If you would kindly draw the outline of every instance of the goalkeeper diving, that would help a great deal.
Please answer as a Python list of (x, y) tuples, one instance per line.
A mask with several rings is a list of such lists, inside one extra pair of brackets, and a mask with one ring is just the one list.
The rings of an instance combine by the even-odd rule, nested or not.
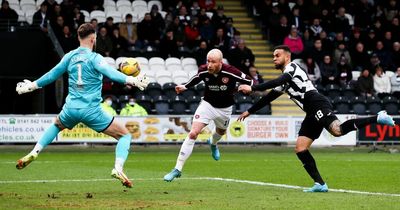
[(56, 66), (37, 80), (33, 82), (26, 80), (17, 84), (16, 91), (20, 94), (24, 94), (45, 86), (55, 81), (67, 71), (68, 73), (68, 95), (64, 106), (52, 125), (47, 129), (41, 138), (36, 144), (31, 152), (17, 161), (16, 169), (22, 169), (36, 159), (41, 151), (54, 140), (58, 133), (65, 128), (71, 129), (76, 125), (81, 122), (98, 132), (102, 132), (113, 137), (118, 140), (115, 153), (115, 165), (111, 172), (111, 176), (121, 181), (122, 184), (127, 187), (132, 187), (132, 183), (123, 171), (123, 167), (129, 152), (131, 140), (131, 135), (126, 128), (115, 121), (113, 117), (103, 111), (100, 106), (103, 74), (104, 75), (116, 82), (138, 87), (140, 90), (144, 90), (147, 86), (149, 82), (145, 76), (134, 77), (125, 75), (107, 64), (106, 60), (99, 54), (92, 51), (96, 43), (96, 35), (95, 28), (89, 23), (85, 23), (80, 26), (77, 31), (80, 47), (66, 54)]

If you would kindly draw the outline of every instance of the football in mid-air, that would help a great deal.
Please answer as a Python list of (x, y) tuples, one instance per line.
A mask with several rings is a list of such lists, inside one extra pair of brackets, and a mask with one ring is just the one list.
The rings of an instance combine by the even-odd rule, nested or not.
[(140, 73), (140, 66), (138, 60), (137, 60), (134, 58), (127, 58), (122, 61), (119, 67), (119, 68), (121, 72), (129, 76), (133, 76), (135, 77), (139, 75)]

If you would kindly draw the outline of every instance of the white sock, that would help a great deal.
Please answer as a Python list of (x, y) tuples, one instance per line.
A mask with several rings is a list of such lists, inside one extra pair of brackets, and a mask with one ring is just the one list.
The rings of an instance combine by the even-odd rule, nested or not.
[(119, 172), (122, 172), (123, 170), (123, 168), (125, 160), (124, 160), (120, 158), (116, 158), (115, 160), (115, 164), (114, 168)]
[(43, 147), (43, 146), (37, 143), (29, 154), (35, 155), (38, 154), (42, 151)]
[(180, 150), (177, 160), (175, 168), (179, 170), (180, 171), (182, 171), (183, 165), (184, 167), (185, 162), (190, 156), (192, 152), (195, 142), (195, 140), (193, 139), (189, 139), (187, 136), (183, 143)]
[(220, 140), (222, 136), (216, 132), (214, 132), (212, 136), (211, 141), (213, 145), (216, 145), (219, 140)]

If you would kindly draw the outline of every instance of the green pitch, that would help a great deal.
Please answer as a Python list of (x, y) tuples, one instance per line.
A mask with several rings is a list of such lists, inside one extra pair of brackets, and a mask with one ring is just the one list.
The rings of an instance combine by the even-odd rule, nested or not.
[[(207, 146), (196, 146), (193, 154), (186, 164), (181, 178), (169, 183), (163, 182), (162, 177), (173, 168), (179, 149), (179, 145), (166, 147), (135, 147), (126, 164), (126, 173), (134, 181), (134, 187), (130, 189), (123, 188), (120, 183), (110, 178), (110, 174), (114, 161), (113, 147), (99, 147), (89, 148), (53, 146), (43, 152), (38, 159), (25, 169), (20, 171), (15, 169), (15, 161), (26, 153), (32, 147), (0, 147), (0, 209), (155, 209), (357, 209), (400, 209), (400, 154), (379, 153), (367, 153), (367, 149), (357, 149), (352, 152), (350, 148), (332, 149), (316, 149), (312, 151), (322, 174), (331, 189), (341, 189), (359, 191), (367, 194), (358, 194), (351, 192), (334, 192), (313, 194), (303, 193), (301, 189), (291, 189), (286, 187), (310, 187), (313, 183), (304, 170), (291, 148), (275, 147), (243, 147), (221, 146), (222, 159), (217, 162), (212, 159)], [(271, 186), (275, 184), (286, 184), (282, 186)]]

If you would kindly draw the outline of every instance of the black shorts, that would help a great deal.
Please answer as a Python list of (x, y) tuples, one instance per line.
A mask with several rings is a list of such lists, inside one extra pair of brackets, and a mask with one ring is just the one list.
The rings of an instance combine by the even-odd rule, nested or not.
[(324, 128), (328, 129), (330, 125), (334, 120), (338, 120), (337, 116), (333, 112), (333, 106), (326, 98), (322, 96), (324, 98), (319, 98), (319, 100), (313, 100), (312, 107), (310, 111), (306, 112), (306, 115), (301, 125), (299, 132), (299, 136), (305, 136), (313, 140), (317, 139), (320, 135), (323, 129)]

